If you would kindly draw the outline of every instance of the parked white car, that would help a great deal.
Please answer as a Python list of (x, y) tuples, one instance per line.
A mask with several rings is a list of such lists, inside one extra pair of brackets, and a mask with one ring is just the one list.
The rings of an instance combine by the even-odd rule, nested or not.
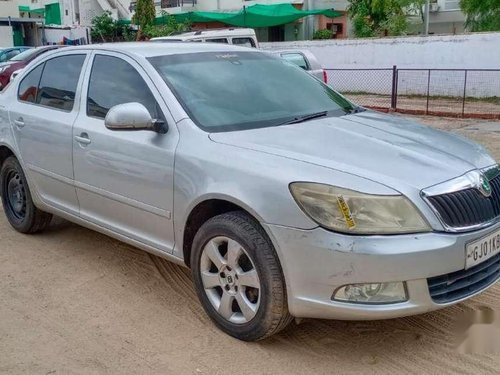
[(152, 38), (150, 41), (157, 42), (184, 42), (188, 41), (193, 42), (207, 42), (229, 44), (234, 44), (234, 45), (258, 48), (258, 42), (255, 31), (250, 28), (224, 28), (220, 29), (215, 29), (201, 30), (169, 36)]

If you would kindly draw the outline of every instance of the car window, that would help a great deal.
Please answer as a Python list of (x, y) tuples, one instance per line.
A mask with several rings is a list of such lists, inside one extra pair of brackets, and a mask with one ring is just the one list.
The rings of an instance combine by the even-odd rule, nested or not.
[(124, 60), (116, 57), (101, 55), (96, 55), (93, 64), (88, 88), (87, 105), (87, 115), (93, 117), (104, 118), (111, 107), (120, 104), (134, 102), (142, 103), (149, 111), (153, 118), (160, 118), (155, 98), (146, 83), (136, 69)]
[[(10, 60), (13, 61), (22, 61), (27, 60), (33, 56), (38, 54), (41, 52), (39, 48), (31, 48), (33, 49), (28, 49), (18, 54)], [(48, 51), (51, 49), (47, 49), (43, 51)]]
[(19, 84), (18, 95), (19, 100), (27, 102), (35, 103), (37, 95), (38, 87), (43, 69), (44, 65), (45, 64), (41, 64), (27, 74)]
[(81, 71), (86, 55), (82, 54), (77, 56), (76, 54), (57, 57), (46, 61), (40, 82), (37, 97), (37, 103), (46, 106), (70, 112), (73, 108), (77, 86)]
[(232, 38), (232, 44), (237, 45), (239, 45), (249, 47), (256, 47), (253, 39), (248, 37), (244, 37), (242, 38)]
[(212, 39), (208, 39), (204, 40), (207, 42), (216, 43), (221, 43), (228, 44), (228, 42), (227, 38), (210, 38)]
[(303, 55), (299, 53), (285, 53), (281, 54), (282, 58), (306, 70), (308, 70), (308, 65)]
[(7, 51), (0, 55), (0, 62), (4, 62), (9, 60), (20, 53), (21, 51), (17, 49), (13, 50)]

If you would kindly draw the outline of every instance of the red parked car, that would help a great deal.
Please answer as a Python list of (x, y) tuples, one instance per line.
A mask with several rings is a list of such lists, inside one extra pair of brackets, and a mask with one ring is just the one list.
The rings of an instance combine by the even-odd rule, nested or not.
[(25, 67), (29, 63), (37, 57), (46, 52), (62, 47), (58, 45), (51, 45), (49, 46), (45, 46), (29, 49), (25, 51), (20, 53), (8, 61), (0, 64), (0, 92), (10, 81), (12, 73)]

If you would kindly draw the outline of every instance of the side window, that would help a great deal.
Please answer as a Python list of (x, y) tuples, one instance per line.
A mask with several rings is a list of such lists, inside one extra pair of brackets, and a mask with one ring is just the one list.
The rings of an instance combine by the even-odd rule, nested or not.
[(0, 58), (0, 62), (4, 62), (9, 60), (19, 54), (21, 51), (17, 49), (13, 50), (11, 50), (2, 54)]
[(77, 86), (82, 68), (86, 55), (66, 55), (46, 61), (40, 82), (37, 97), (37, 103), (46, 106), (70, 112), (73, 108)]
[(284, 59), (296, 65), (297, 65), (305, 70), (308, 70), (308, 65), (303, 55), (299, 53), (286, 53), (281, 55), (283, 59)]
[(44, 65), (43, 62), (26, 75), (20, 83), (18, 90), (18, 96), (19, 100), (32, 103), (36, 102), (38, 87), (43, 69)]
[(213, 38), (211, 39), (207, 39), (204, 41), (214, 43), (219, 43), (228, 44), (228, 42), (227, 38)]
[(241, 38), (232, 38), (232, 44), (237, 45), (239, 45), (249, 47), (256, 47), (253, 39), (248, 37), (243, 37)]
[(96, 55), (93, 64), (88, 88), (87, 105), (87, 115), (93, 117), (104, 118), (111, 107), (120, 104), (132, 102), (137, 102), (143, 104), (149, 111), (153, 118), (159, 118), (159, 112), (156, 101), (146, 83), (134, 67), (125, 61), (116, 57), (101, 55)]

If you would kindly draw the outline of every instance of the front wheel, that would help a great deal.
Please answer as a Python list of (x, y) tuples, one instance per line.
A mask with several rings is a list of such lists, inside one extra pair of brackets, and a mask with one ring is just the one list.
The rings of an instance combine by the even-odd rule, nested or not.
[(27, 181), (21, 166), (15, 157), (9, 157), (3, 164), (0, 171), (0, 183), (3, 208), (6, 216), (11, 226), (16, 230), (22, 233), (36, 233), (46, 228), (50, 223), (52, 215), (40, 210), (34, 205), (28, 185)]
[(191, 262), (193, 276), (198, 296), (206, 312), (220, 329), (232, 336), (245, 341), (254, 341), (263, 339), (276, 333), (286, 327), (291, 320), (288, 310), (285, 284), (280, 265), (272, 244), (258, 222), (243, 212), (235, 211), (214, 217), (201, 226), (195, 237), (193, 243)]

